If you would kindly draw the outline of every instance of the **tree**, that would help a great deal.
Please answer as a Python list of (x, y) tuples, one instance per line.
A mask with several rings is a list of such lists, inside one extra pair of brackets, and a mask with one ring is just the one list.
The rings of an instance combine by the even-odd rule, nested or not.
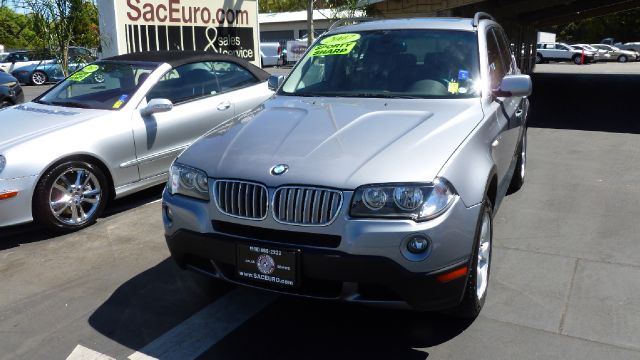
[(599, 43), (603, 38), (612, 37), (618, 41), (625, 42), (640, 41), (640, 9), (634, 9), (632, 10), (616, 13), (594, 18), (585, 19), (567, 24), (553, 27), (550, 31), (557, 33), (560, 40), (572, 43)]
[(15, 5), (27, 11), (32, 22), (33, 28), (39, 39), (39, 47), (52, 50), (60, 61), (64, 76), (68, 75), (68, 48), (77, 39), (91, 43), (95, 41), (90, 24), (94, 19), (96, 25), (92, 28), (97, 32), (97, 9), (93, 15), (94, 5), (87, 0), (14, 0)]
[(28, 48), (34, 46), (38, 39), (35, 32), (33, 30), (32, 21), (28, 15), (20, 14), (16, 12), (12, 9), (6, 6), (0, 6), (0, 44), (2, 44), (9, 49), (13, 49)]

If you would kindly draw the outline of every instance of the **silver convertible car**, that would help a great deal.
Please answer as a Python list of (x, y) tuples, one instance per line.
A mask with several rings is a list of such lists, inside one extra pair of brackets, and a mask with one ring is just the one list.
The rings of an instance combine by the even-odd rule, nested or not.
[(193, 52), (152, 52), (117, 56), (93, 63), (76, 72), (32, 102), (0, 110), (0, 227), (34, 220), (50, 228), (60, 230), (76, 230), (95, 222), (109, 199), (118, 198), (166, 181), (169, 167), (177, 155), (202, 134), (239, 114), (250, 110), (274, 94), (267, 86), (268, 73), (238, 58)]
[(179, 265), (231, 282), (300, 296), (409, 307), (422, 310), (448, 309), (461, 316), (476, 317), (485, 301), (490, 271), (493, 217), (507, 192), (517, 190), (523, 185), (526, 161), (526, 121), (532, 80), (519, 72), (503, 29), (486, 14), (478, 13), (474, 19), (438, 18), (370, 21), (335, 28), (317, 40), (287, 77), (270, 77), (269, 83), (278, 93), (254, 111), (218, 126), (190, 146), (174, 161), (163, 197), (165, 236), (172, 256)]

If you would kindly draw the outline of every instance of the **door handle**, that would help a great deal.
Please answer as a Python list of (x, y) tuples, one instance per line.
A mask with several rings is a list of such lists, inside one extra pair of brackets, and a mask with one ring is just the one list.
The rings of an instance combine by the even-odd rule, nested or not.
[(520, 108), (521, 109), (519, 109), (515, 112), (515, 116), (519, 118), (521, 118), (524, 112), (524, 110)]
[(225, 101), (220, 103), (217, 105), (217, 110), (222, 111), (229, 109), (231, 107), (231, 103), (229, 101)]

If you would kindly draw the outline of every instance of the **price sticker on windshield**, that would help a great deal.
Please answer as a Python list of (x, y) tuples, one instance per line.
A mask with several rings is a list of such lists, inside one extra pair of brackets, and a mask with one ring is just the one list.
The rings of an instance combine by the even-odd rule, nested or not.
[(85, 67), (80, 71), (88, 73), (92, 73), (98, 70), (99, 68), (99, 66), (97, 65), (89, 65)]
[(346, 34), (341, 34), (330, 36), (324, 39), (319, 42), (323, 45), (335, 45), (354, 42), (360, 39), (360, 34), (354, 33), (344, 33)]
[(76, 81), (78, 82), (83, 80), (92, 74), (89, 72), (79, 71), (81, 72), (77, 72), (69, 77), (68, 80), (72, 81)]
[(344, 43), (332, 45), (327, 45), (321, 44), (313, 48), (310, 54), (312, 57), (316, 56), (335, 55), (344, 55), (348, 54), (352, 51), (356, 44), (356, 42), (351, 42), (349, 43)]

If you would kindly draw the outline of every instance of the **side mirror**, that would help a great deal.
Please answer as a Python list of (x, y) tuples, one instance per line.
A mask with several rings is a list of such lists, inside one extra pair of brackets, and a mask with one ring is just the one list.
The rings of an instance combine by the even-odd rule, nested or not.
[(173, 106), (172, 102), (167, 99), (160, 99), (156, 98), (149, 101), (146, 107), (142, 108), (140, 111), (141, 116), (145, 117), (157, 113), (167, 112), (172, 110)]
[(508, 97), (515, 96), (519, 97), (531, 95), (532, 91), (532, 84), (531, 79), (529, 75), (506, 75), (503, 79), (499, 88), (492, 91), (494, 96), (501, 97)]
[(276, 91), (280, 86), (284, 80), (284, 76), (282, 75), (271, 75), (268, 79), (268, 88), (271, 90)]

